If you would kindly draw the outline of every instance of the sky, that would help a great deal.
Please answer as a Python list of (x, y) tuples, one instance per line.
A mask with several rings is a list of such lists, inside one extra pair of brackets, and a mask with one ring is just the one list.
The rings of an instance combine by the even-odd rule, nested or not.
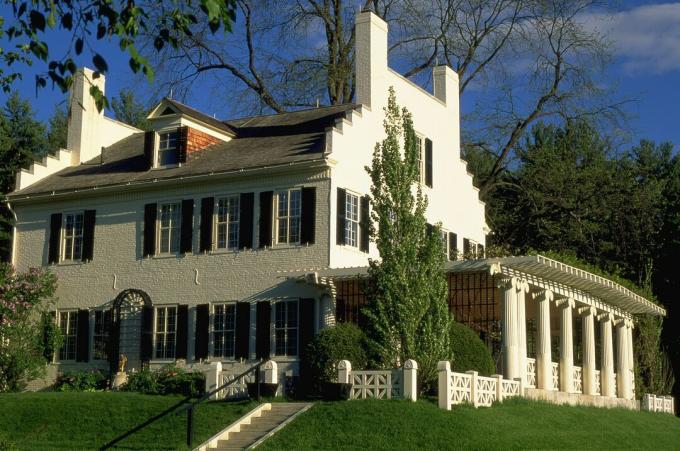
[[(680, 2), (663, 2), (647, 0), (619, 0), (615, 12), (608, 15), (592, 13), (582, 19), (586, 25), (607, 33), (612, 41), (613, 62), (608, 69), (607, 82), (616, 87), (617, 98), (630, 100), (625, 107), (629, 120), (626, 126), (631, 134), (627, 142), (635, 143), (642, 139), (650, 139), (657, 142), (672, 141), (680, 149)], [(140, 99), (148, 98), (153, 88), (142, 78), (133, 75), (127, 63), (127, 57), (112, 43), (98, 43), (96, 48), (90, 49), (102, 53), (108, 61), (110, 70), (106, 78), (106, 93), (109, 98), (118, 94), (121, 89), (132, 89)], [(48, 87), (35, 92), (35, 74), (46, 70), (45, 64), (37, 63), (32, 67), (23, 69), (23, 79), (14, 85), (22, 96), (30, 101), (39, 119), (46, 121), (52, 114), (56, 105), (65, 105), (67, 97), (56, 88)], [(226, 118), (229, 107), (224, 112), (214, 111), (214, 103), (206, 96), (200, 96), (200, 90), (192, 90), (193, 95), (185, 100), (190, 105), (209, 114), (216, 114), (220, 118)], [(51, 35), (49, 41), (51, 55), (57, 56), (65, 51), (69, 35)], [(93, 66), (84, 57), (76, 60), (79, 65)], [(461, 106), (464, 111), (471, 102), (463, 96)], [(1, 94), (0, 103), (4, 102), (6, 95)], [(7, 12), (0, 9), (0, 15), (5, 16)]]

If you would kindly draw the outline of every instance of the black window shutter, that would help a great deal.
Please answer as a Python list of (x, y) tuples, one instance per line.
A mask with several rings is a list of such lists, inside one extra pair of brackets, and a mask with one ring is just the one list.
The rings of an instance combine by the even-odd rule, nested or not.
[(470, 240), (466, 238), (464, 238), (463, 241), (463, 253), (465, 258), (469, 258), (471, 257), (470, 253), (471, 251)]
[(148, 307), (144, 306), (142, 313), (142, 325), (140, 349), (140, 359), (144, 362), (151, 360), (153, 347), (153, 333), (154, 311), (153, 307)]
[(426, 223), (426, 232), (428, 236), (432, 235), (434, 232), (435, 227), (432, 224)]
[(188, 134), (189, 126), (182, 126), (177, 129), (178, 137), (178, 158), (180, 163), (186, 163), (187, 159), (188, 151)]
[(236, 305), (236, 325), (235, 348), (235, 359), (248, 359), (249, 357), (250, 320), (250, 303), (246, 302), (238, 302)]
[(157, 208), (157, 204), (155, 203), (145, 204), (144, 215), (144, 250), (143, 255), (146, 257), (155, 255), (155, 245)]
[(179, 305), (178, 308), (177, 319), (176, 350), (175, 357), (179, 359), (187, 359), (188, 337), (188, 305)]
[(201, 200), (201, 214), (200, 237), (199, 247), (201, 252), (209, 252), (212, 248), (213, 223), (214, 205), (215, 201), (214, 197), (208, 197)]
[[(54, 361), (54, 354), (55, 350), (51, 346), (50, 339), (50, 335), (51, 327), (54, 326), (56, 327), (56, 311), (50, 311), (49, 313), (45, 312), (43, 314), (43, 331), (42, 329), (43, 336), (42, 340), (43, 350), (43, 356), (48, 363)], [(0, 319), (3, 317), (0, 315)]]
[(449, 232), (449, 260), (456, 260), (458, 251), (457, 244), (457, 234), (452, 232)]
[(154, 166), (153, 158), (154, 160), (155, 135), (155, 131), (146, 131), (144, 138), (144, 156), (146, 164), (149, 169)]
[(209, 323), (210, 319), (209, 314), (209, 304), (201, 304), (196, 306), (196, 315), (195, 338), (195, 360), (206, 359), (208, 356), (209, 330)]
[(433, 152), (432, 147), (433, 145), (430, 139), (426, 138), (425, 141), (425, 184), (429, 187), (433, 187)]
[(81, 362), (89, 362), (89, 310), (78, 310), (77, 323), (77, 331), (76, 361)]
[(58, 263), (60, 256), (60, 245), (62, 217), (62, 213), (56, 213), (51, 215), (50, 222), (49, 250), (48, 259), (48, 263)]
[(254, 204), (254, 193), (244, 193), (240, 194), (239, 207), (239, 248), (242, 249), (246, 248), (249, 249), (253, 248), (253, 226)]
[(273, 202), (273, 191), (260, 192), (260, 195), (259, 240), (259, 247), (262, 248), (272, 245), (272, 224)]
[(314, 244), (315, 239), (316, 205), (316, 187), (304, 187), (301, 192), (301, 244)]
[(269, 301), (262, 301), (257, 303), (256, 334), (256, 358), (269, 359), (270, 353), (270, 325), (271, 305)]
[(360, 201), (360, 249), (362, 252), (369, 253), (369, 241), (370, 207), (370, 203), (369, 196), (363, 196)]
[(345, 232), (346, 210), (346, 190), (342, 188), (337, 188), (337, 214), (336, 237), (336, 243), (339, 245), (345, 245)]
[(96, 219), (96, 210), (84, 210), (83, 229), (83, 240), (82, 261), (91, 261), (93, 258), (94, 234), (95, 225)]
[(193, 206), (194, 202), (193, 199), (187, 199), (182, 201), (181, 211), (182, 217), (180, 240), (180, 252), (185, 254), (192, 252), (193, 232)]
[(300, 300), (300, 311), (299, 346), (298, 355), (305, 355), (305, 349), (312, 340), (315, 334), (315, 330), (314, 299), (310, 298)]

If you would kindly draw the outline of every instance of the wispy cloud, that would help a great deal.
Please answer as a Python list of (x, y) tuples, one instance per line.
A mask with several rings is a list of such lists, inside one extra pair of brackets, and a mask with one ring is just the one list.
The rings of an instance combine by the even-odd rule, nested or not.
[(606, 34), (612, 41), (615, 55), (620, 57), (627, 72), (634, 74), (644, 71), (658, 73), (680, 71), (680, 3), (666, 3), (641, 6), (612, 14), (591, 14), (582, 18), (586, 27)]

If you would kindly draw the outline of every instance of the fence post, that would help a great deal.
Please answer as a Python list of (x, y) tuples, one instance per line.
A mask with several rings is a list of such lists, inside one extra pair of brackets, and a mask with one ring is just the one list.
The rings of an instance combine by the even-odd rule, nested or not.
[(268, 360), (264, 365), (264, 382), (268, 384), (278, 384), (278, 367), (276, 362), (272, 360)]
[(503, 400), (503, 375), (495, 374), (491, 376), (492, 378), (496, 379), (496, 398), (497, 402), (502, 402)]
[(519, 382), (519, 391), (518, 396), (523, 397), (525, 396), (525, 382), (524, 378), (522, 378), (518, 377), (518, 378), (513, 379)]
[(449, 361), (439, 361), (437, 366), (438, 376), (438, 405), (440, 409), (451, 410), (451, 401), (452, 397), (450, 380), (451, 378), (451, 370)]
[(187, 432), (186, 442), (188, 447), (190, 448), (192, 447), (193, 437), (193, 406), (190, 406), (187, 410), (187, 429), (186, 434)]
[(344, 384), (350, 383), (350, 374), (352, 369), (351, 364), (348, 360), (340, 360), (337, 365), (338, 373), (338, 382), (341, 383), (346, 383)]
[(471, 370), (465, 373), (471, 375), (471, 384), (470, 386), (471, 400), (475, 408), (478, 407), (477, 384), (477, 382), (478, 372)]
[[(214, 390), (221, 385), (221, 378), (222, 366), (221, 362), (211, 362), (209, 369), (204, 372), (206, 379), (206, 393), (210, 392)], [(219, 398), (219, 391), (210, 396), (211, 401)]]
[(417, 399), (417, 372), (418, 366), (416, 360), (409, 359), (404, 363), (403, 372), (403, 398), (409, 400), (416, 402)]
[(648, 411), (652, 411), (653, 409), (652, 408), (653, 402), (650, 394), (644, 394), (642, 399), (641, 402), (641, 410)]

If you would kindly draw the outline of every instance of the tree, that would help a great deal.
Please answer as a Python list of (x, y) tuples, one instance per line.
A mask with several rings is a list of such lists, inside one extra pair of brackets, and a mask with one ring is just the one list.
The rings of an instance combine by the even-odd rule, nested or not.
[(61, 107), (57, 107), (49, 121), (49, 126), (47, 134), (47, 139), (49, 152), (53, 154), (60, 149), (65, 149), (67, 146), (68, 122), (68, 117), (65, 109)]
[[(77, 68), (72, 54), (81, 55), (85, 50), (92, 55), (92, 62), (98, 74), (108, 72), (108, 65), (105, 58), (95, 50), (95, 42), (105, 39), (117, 39), (120, 49), (130, 55), (129, 66), (134, 73), (143, 72), (151, 82), (154, 72), (146, 57), (137, 49), (136, 42), (140, 33), (151, 35), (154, 48), (159, 51), (166, 45), (177, 46), (179, 37), (191, 33), (190, 26), (203, 21), (211, 32), (215, 33), (221, 28), (228, 32), (235, 17), (234, 0), (189, 0), (182, 2), (165, 2), (160, 6), (155, 2), (144, 5), (137, 1), (113, 2), (106, 0), (95, 0), (88, 2), (55, 2), (51, 0), (22, 1), (4, 0), (5, 10), (10, 10), (13, 21), (0, 20), (0, 35), (16, 46), (14, 51), (0, 51), (0, 85), (7, 93), (16, 79), (21, 78), (21, 71), (16, 68), (17, 64), (31, 65), (38, 60), (47, 64), (47, 72), (36, 76), (36, 88), (46, 86), (48, 78), (65, 93), (71, 85)], [(51, 59), (47, 33), (59, 29), (69, 34), (68, 50), (61, 59)], [(106, 98), (97, 87), (92, 87), (89, 92), (95, 97), (99, 110), (103, 109), (107, 104)]]
[(53, 352), (59, 345), (59, 334), (54, 324), (47, 314), (56, 286), (56, 277), (49, 272), (34, 269), (22, 274), (15, 273), (10, 264), (0, 264), (0, 392), (21, 391), (28, 381), (41, 375)]
[[(391, 89), (384, 124), (386, 138), (375, 146), (371, 168), (366, 168), (372, 180), (371, 193), (372, 206), (370, 232), (380, 253), (380, 261), (370, 260), (368, 273), (370, 280), (366, 313), (369, 343), (379, 365), (390, 368), (402, 365), (406, 359), (415, 359), (420, 367), (420, 373), (426, 386), (436, 380), (436, 362), (450, 358), (450, 343), (449, 332), (451, 319), (447, 304), (446, 285), (443, 268), (444, 258), (437, 225), (433, 233), (428, 233), (425, 215), (427, 200), (420, 191), (417, 159), (416, 138), (410, 113), (405, 109), (400, 112), (393, 89)], [(399, 145), (402, 139), (404, 143), (403, 152)]]
[(148, 130), (150, 125), (146, 118), (152, 109), (137, 101), (132, 90), (125, 89), (120, 92), (118, 97), (112, 99), (111, 106), (116, 119), (127, 124), (143, 130)]

